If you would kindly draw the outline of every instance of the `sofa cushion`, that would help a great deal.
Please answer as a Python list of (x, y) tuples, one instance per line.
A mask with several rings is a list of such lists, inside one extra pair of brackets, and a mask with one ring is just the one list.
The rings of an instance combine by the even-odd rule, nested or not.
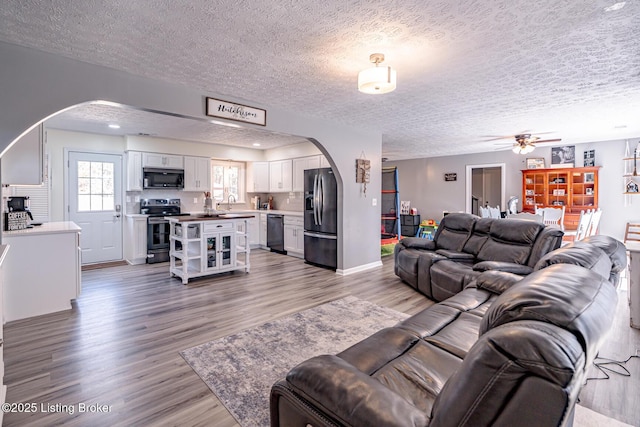
[(432, 298), (438, 301), (442, 301), (461, 292), (464, 287), (476, 276), (481, 272), (474, 272), (470, 265), (448, 260), (444, 260), (433, 265), (430, 272), (431, 278), (431, 288)]
[[(377, 380), (359, 371), (346, 361), (335, 355), (323, 355), (306, 360), (287, 373), (287, 382), (295, 394), (328, 412), (342, 425), (371, 425), (395, 427), (425, 426), (429, 424), (429, 419), (427, 414), (408, 401), (407, 396), (397, 393)], [(436, 396), (432, 396), (428, 404), (429, 408)]]
[[(461, 365), (462, 359), (438, 347), (419, 340), (414, 346), (405, 353), (387, 364), (373, 375), (374, 378), (411, 404), (427, 414), (431, 414), (433, 404), (436, 398), (449, 378)], [(353, 425), (360, 425), (379, 426), (384, 425), (370, 421), (364, 424), (350, 424)]]
[(484, 244), (485, 244), (489, 237), (491, 226), (494, 221), (498, 221), (501, 219), (489, 218), (481, 218), (476, 221), (473, 232), (465, 244), (463, 248), (463, 252), (471, 254), (475, 257), (477, 255)]
[(483, 318), (479, 331), (481, 335), (494, 328), (503, 324), (524, 320), (533, 320), (545, 322), (570, 331), (577, 336), (582, 343), (588, 343), (589, 347), (584, 350), (590, 362), (595, 356), (594, 350), (600, 346), (599, 337), (604, 337), (606, 331), (610, 328), (612, 320), (609, 314), (614, 312), (617, 299), (616, 289), (601, 275), (576, 265), (556, 264), (535, 272), (516, 283), (497, 298)]
[(492, 222), (488, 239), (481, 248), (477, 256), (479, 261), (499, 261), (510, 262), (520, 264), (526, 264), (530, 254), (533, 245), (539, 233), (544, 229), (544, 225), (533, 221), (529, 221), (512, 219), (503, 219)]
[(595, 272), (608, 279), (612, 268), (611, 258), (601, 249), (591, 244), (581, 241), (577, 241), (551, 252), (542, 257), (535, 265), (535, 270), (543, 269), (555, 264), (572, 264), (587, 268)]
[(523, 276), (509, 272), (494, 270), (489, 270), (479, 275), (472, 284), (467, 286), (474, 286), (479, 289), (484, 289), (495, 294), (499, 295), (511, 287), (516, 283), (523, 279)]
[(507, 272), (521, 275), (525, 275), (529, 274), (533, 272), (533, 268), (525, 265), (509, 262), (493, 261), (483, 261), (473, 265), (473, 270), (481, 272), (493, 270)]
[(447, 249), (457, 251), (461, 251), (474, 228), (474, 225), (478, 217), (470, 214), (462, 213), (452, 213), (443, 218), (434, 237), (437, 249)]
[(361, 371), (369, 375), (373, 374), (388, 362), (404, 353), (418, 341), (419, 336), (411, 331), (398, 328), (384, 328), (364, 340), (357, 343), (338, 354), (343, 359), (347, 361)]

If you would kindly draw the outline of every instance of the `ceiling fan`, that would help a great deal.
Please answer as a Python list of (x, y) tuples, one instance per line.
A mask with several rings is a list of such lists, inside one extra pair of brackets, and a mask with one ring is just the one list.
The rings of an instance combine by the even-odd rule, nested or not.
[[(512, 151), (517, 154), (527, 154), (531, 152), (535, 149), (536, 144), (558, 142), (562, 140), (558, 138), (552, 139), (547, 139), (543, 140), (538, 136), (532, 136), (532, 134), (525, 131), (515, 135), (493, 137), (487, 140), (488, 141), (510, 138), (515, 138), (515, 143), (507, 143), (512, 145)], [(538, 133), (542, 134), (553, 133), (551, 132)]]

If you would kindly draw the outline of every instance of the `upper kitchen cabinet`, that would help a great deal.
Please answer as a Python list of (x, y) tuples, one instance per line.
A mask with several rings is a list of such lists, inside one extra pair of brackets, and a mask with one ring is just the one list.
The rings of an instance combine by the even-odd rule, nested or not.
[(157, 168), (180, 169), (184, 169), (184, 160), (183, 156), (176, 155), (172, 155), (157, 153), (142, 153), (142, 166), (145, 167)]
[(331, 168), (331, 165), (328, 160), (324, 155), (320, 155), (320, 168)]
[(1, 175), (3, 185), (42, 185), (44, 174), (43, 160), (44, 128), (42, 124), (29, 132), (17, 141), (5, 154), (2, 158), (2, 166)]
[(252, 162), (247, 165), (247, 192), (269, 192), (269, 162)]
[(141, 152), (131, 151), (126, 152), (126, 168), (127, 172), (126, 183), (126, 191), (143, 191), (142, 154)]
[(184, 191), (210, 191), (211, 183), (211, 162), (210, 158), (185, 156), (184, 159)]
[(269, 162), (269, 192), (288, 192), (292, 191), (292, 160), (290, 159), (285, 160), (273, 161)]
[(304, 171), (310, 169), (316, 169), (320, 167), (321, 163), (321, 157), (324, 158), (324, 156), (308, 156), (310, 157), (305, 157), (293, 159), (293, 175), (292, 192), (304, 192)]

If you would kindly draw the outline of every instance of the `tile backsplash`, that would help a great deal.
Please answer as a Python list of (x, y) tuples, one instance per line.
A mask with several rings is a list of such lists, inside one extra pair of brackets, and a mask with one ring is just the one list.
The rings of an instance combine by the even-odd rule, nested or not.
[[(125, 212), (128, 214), (137, 214), (140, 210), (139, 199), (151, 199), (155, 198), (164, 199), (171, 199), (176, 198), (181, 200), (181, 211), (187, 213), (203, 212), (204, 208), (204, 195), (200, 192), (190, 192), (178, 190), (148, 190), (141, 192), (126, 192), (126, 208)], [(266, 193), (262, 194), (252, 193), (247, 194), (247, 199), (245, 203), (235, 203), (231, 205), (231, 210), (244, 210), (253, 208), (250, 204), (250, 199), (255, 196), (259, 196), (262, 203), (266, 203), (270, 194), (273, 197), (273, 208), (278, 210), (295, 211), (303, 212), (304, 206), (303, 197), (304, 193), (298, 192), (291, 193), (275, 193), (271, 194)], [(226, 203), (220, 204), (226, 209)]]

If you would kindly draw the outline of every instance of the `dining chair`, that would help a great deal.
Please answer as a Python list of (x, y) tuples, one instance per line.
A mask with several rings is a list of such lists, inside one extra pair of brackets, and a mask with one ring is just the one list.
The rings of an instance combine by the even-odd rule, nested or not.
[(624, 240), (624, 244), (628, 241), (635, 241), (640, 242), (640, 221), (635, 221), (633, 222), (628, 222), (626, 225)]
[(489, 213), (489, 217), (492, 218), (501, 218), (501, 214), (500, 207), (498, 206), (494, 207), (496, 208), (488, 207)]
[(565, 231), (565, 236), (574, 236), (574, 241), (578, 241), (584, 239), (587, 235), (591, 221), (593, 212), (590, 208), (586, 211), (581, 211), (579, 220), (578, 225), (576, 230), (571, 230)]
[(560, 228), (563, 232), (565, 228), (564, 223), (565, 209), (565, 205), (560, 208), (547, 207), (545, 208), (536, 208), (535, 213), (543, 216), (543, 223), (546, 225), (555, 227)]
[(591, 220), (589, 224), (587, 232), (585, 237), (587, 236), (591, 236), (597, 234), (597, 233), (599, 226), (600, 219), (602, 214), (602, 209), (598, 208), (598, 209), (593, 211)]

